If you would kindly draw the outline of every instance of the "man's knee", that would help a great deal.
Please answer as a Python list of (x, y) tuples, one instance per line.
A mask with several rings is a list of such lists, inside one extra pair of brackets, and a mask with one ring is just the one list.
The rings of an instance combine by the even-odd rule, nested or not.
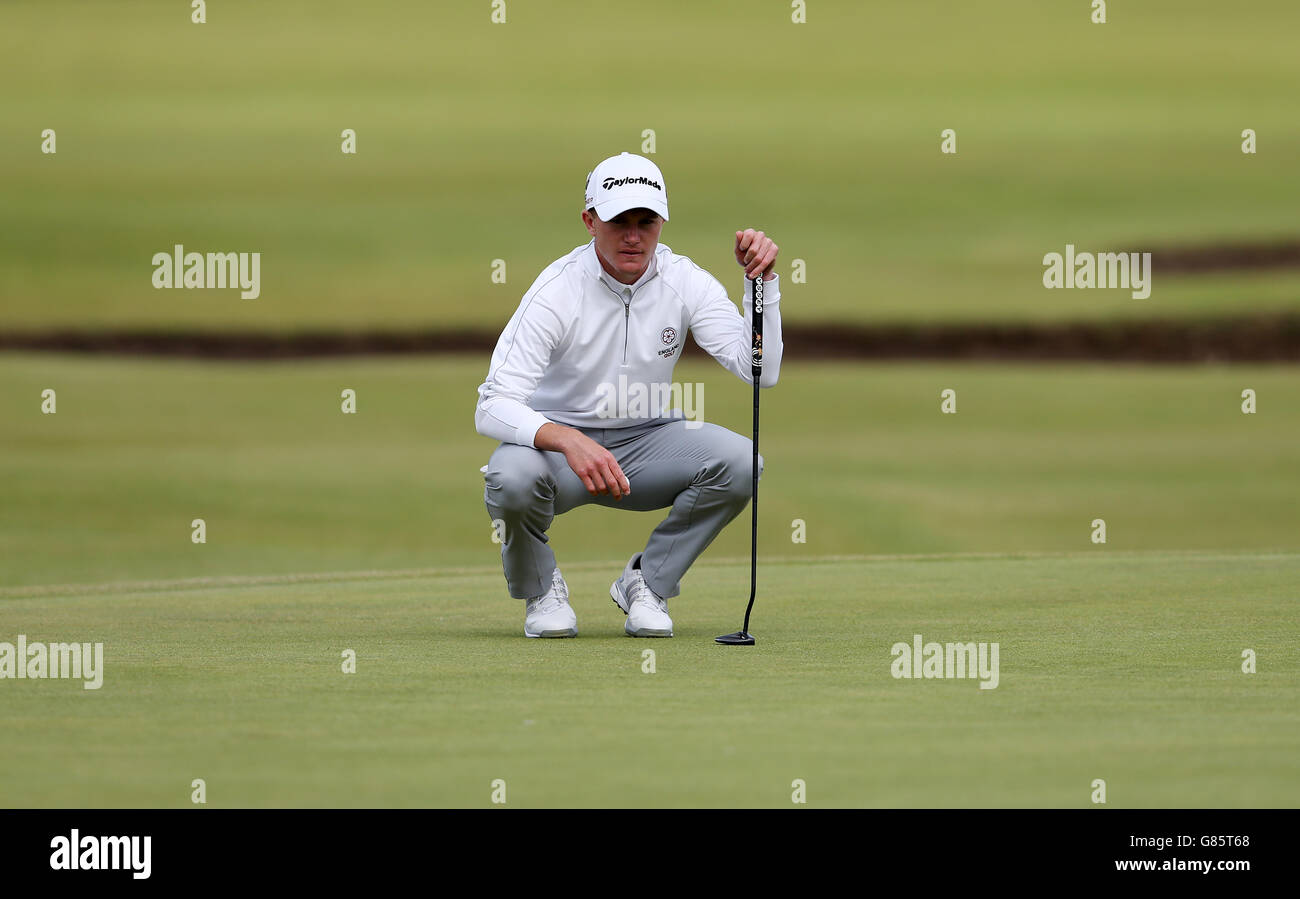
[[(718, 459), (720, 472), (728, 493), (738, 501), (748, 500), (752, 496), (753, 486), (753, 446), (751, 440), (743, 439), (738, 441), (724, 454)], [(762, 476), (764, 461), (760, 453), (758, 460), (758, 475)]]
[(493, 453), (484, 476), (486, 487), (486, 500), (488, 504), (506, 511), (523, 511), (545, 497), (551, 473), (542, 451), (520, 445), (504, 444)]

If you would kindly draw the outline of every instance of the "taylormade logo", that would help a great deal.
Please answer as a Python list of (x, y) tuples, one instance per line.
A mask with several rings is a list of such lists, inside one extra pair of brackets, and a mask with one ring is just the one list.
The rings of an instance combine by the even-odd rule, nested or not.
[(80, 836), (78, 829), (73, 829), (69, 836), (55, 836), (49, 844), (53, 850), (50, 859), (50, 867), (54, 870), (132, 870), (133, 878), (138, 880), (149, 879), (151, 872), (151, 836)]
[(84, 680), (83, 689), (98, 690), (103, 684), (103, 643), (55, 643), (27, 642), (25, 634), (19, 634), (16, 643), (0, 642), (0, 679), (56, 679), (75, 678)]
[(183, 244), (174, 245), (172, 253), (158, 252), (151, 259), (155, 268), (152, 281), (154, 288), (241, 288), (240, 298), (255, 299), (260, 295), (260, 252), (212, 253), (184, 252)]
[(894, 643), (890, 654), (895, 657), (891, 667), (891, 674), (895, 679), (908, 678), (942, 679), (947, 678), (977, 678), (981, 679), (980, 689), (995, 689), (999, 682), (999, 643), (923, 643), (921, 634), (914, 634), (912, 645), (902, 642)]
[(662, 186), (657, 182), (649, 178), (642, 176), (631, 176), (622, 178), (607, 177), (602, 182), (602, 187), (606, 190), (631, 184), (641, 184), (650, 186), (657, 190), (662, 190)]
[(1132, 289), (1132, 298), (1145, 299), (1151, 294), (1151, 253), (1076, 253), (1074, 244), (1066, 244), (1064, 255), (1053, 252), (1042, 257), (1044, 266), (1043, 283), (1046, 288), (1113, 288)]

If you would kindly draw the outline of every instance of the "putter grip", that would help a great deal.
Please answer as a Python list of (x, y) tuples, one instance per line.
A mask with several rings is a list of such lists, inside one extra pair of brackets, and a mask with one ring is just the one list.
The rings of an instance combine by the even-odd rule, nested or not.
[(761, 274), (758, 278), (752, 279), (753, 306), (752, 311), (752, 377), (756, 387), (761, 376), (761, 370), (763, 362), (762, 329), (764, 283)]

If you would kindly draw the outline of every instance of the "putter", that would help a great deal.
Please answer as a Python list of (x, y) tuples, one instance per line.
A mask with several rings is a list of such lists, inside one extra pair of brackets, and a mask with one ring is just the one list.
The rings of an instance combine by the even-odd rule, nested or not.
[(753, 419), (753, 449), (751, 510), (752, 514), (751, 537), (751, 590), (742, 629), (737, 632), (716, 637), (714, 642), (725, 645), (755, 645), (755, 637), (748, 632), (751, 613), (756, 595), (757, 515), (759, 467), (758, 439), (759, 435), (759, 387), (762, 365), (762, 338), (763, 280), (761, 272), (758, 278), (753, 279), (752, 342)]

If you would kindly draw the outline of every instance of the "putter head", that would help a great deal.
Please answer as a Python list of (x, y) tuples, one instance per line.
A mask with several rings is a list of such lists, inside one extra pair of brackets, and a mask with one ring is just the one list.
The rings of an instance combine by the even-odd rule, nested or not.
[(746, 632), (739, 631), (734, 633), (716, 637), (715, 642), (719, 644), (728, 645), (755, 645), (755, 637)]

